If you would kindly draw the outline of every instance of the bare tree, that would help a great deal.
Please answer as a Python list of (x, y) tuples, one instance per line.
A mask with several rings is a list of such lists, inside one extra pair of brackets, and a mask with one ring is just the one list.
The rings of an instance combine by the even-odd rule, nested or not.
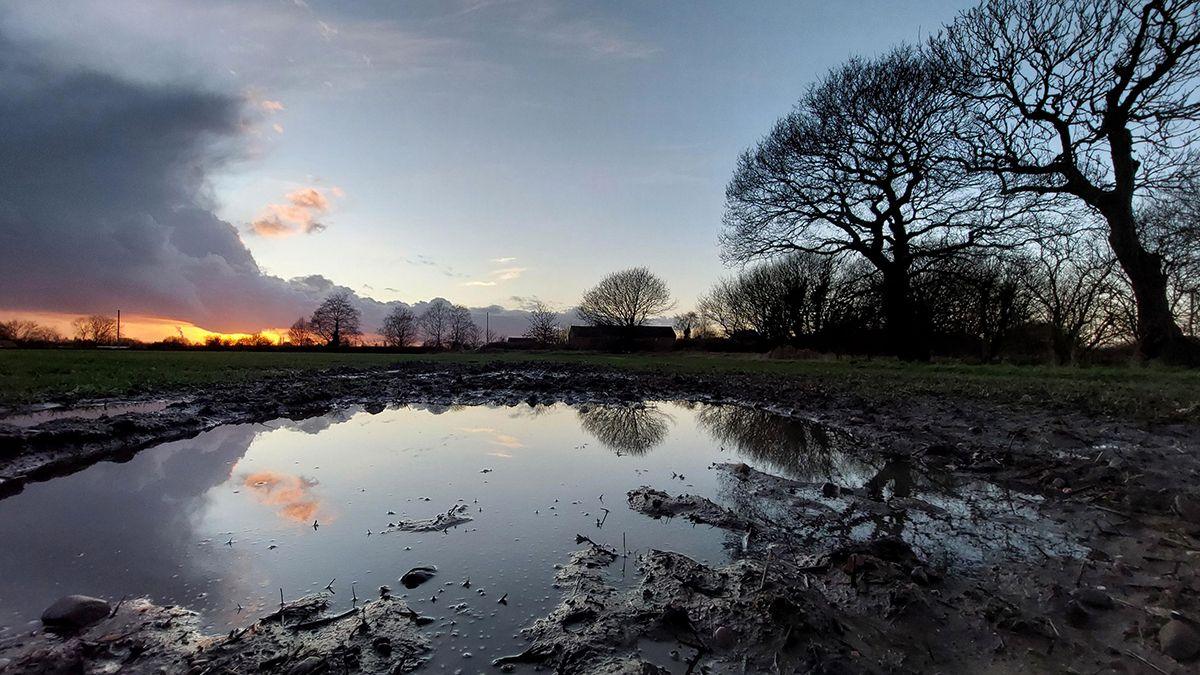
[(1168, 283), (1168, 299), (1172, 312), (1185, 334), (1195, 337), (1200, 336), (1200, 180), (1193, 177), (1183, 189), (1159, 193), (1138, 211), (1138, 222), (1140, 237), (1147, 247), (1161, 256)]
[(297, 346), (311, 346), (315, 342), (312, 329), (306, 317), (299, 317), (288, 330), (288, 342)]
[(1136, 204), (1147, 192), (1173, 185), (1188, 160), (1186, 149), (1200, 130), (1200, 14), (1196, 0), (986, 0), (981, 6), (963, 13), (931, 44), (951, 74), (950, 89), (971, 103), (972, 125), (964, 137), (969, 146), (969, 167), (999, 177), (1006, 193), (1045, 197), (1066, 196), (1080, 200), (1104, 217), (1109, 245), (1131, 283), (1136, 301), (1140, 353), (1145, 357), (1187, 362), (1200, 361), (1200, 345), (1186, 339), (1172, 316), (1162, 255), (1148, 248), (1137, 227)]
[(593, 325), (632, 327), (643, 325), (651, 318), (671, 310), (674, 306), (668, 286), (662, 279), (645, 268), (631, 268), (608, 275), (596, 286), (585, 293), (577, 312), (584, 320)]
[(540, 344), (549, 345), (561, 344), (565, 339), (564, 331), (559, 321), (559, 313), (538, 300), (529, 309), (528, 324), (524, 336), (533, 340)]
[(76, 340), (98, 344), (109, 344), (115, 341), (116, 337), (117, 322), (114, 317), (103, 315), (89, 315), (91, 316), (80, 317), (72, 321), (72, 327), (74, 331)]
[(385, 345), (391, 347), (405, 347), (414, 341), (418, 333), (417, 318), (409, 308), (398, 305), (386, 316), (380, 329), (380, 334), (383, 338)]
[(685, 341), (693, 338), (693, 331), (697, 329), (700, 323), (700, 315), (695, 311), (689, 311), (684, 313), (676, 314), (672, 319), (673, 326)]
[(13, 319), (6, 322), (0, 320), (0, 340), (29, 343), (40, 342), (52, 343), (61, 341), (62, 337), (55, 329), (42, 325), (30, 320)]
[(468, 349), (477, 347), (480, 343), (481, 337), (481, 331), (479, 327), (474, 321), (467, 306), (456, 305), (450, 308), (448, 326), (446, 336), (449, 347), (453, 349)]
[(312, 316), (309, 322), (312, 332), (324, 339), (329, 346), (336, 347), (361, 335), (360, 324), (360, 311), (353, 305), (348, 291), (343, 290), (335, 292), (325, 299)]
[(1061, 365), (1075, 361), (1081, 352), (1098, 346), (1112, 337), (1117, 330), (1117, 317), (1108, 311), (1107, 296), (1114, 292), (1116, 261), (1094, 241), (1087, 240), (1083, 234), (1072, 238), (1061, 238), (1044, 242), (1039, 248), (1033, 273), (1028, 278), (1029, 291), (1049, 329), (1051, 346), (1056, 362)]
[(722, 252), (727, 261), (742, 263), (794, 251), (833, 256), (849, 252), (867, 259), (880, 273), (883, 284), (884, 314), (896, 353), (905, 358), (928, 358), (910, 287), (915, 262), (999, 242), (1005, 220), (992, 208), (986, 178), (966, 171), (951, 159), (963, 115), (962, 101), (947, 92), (938, 65), (917, 48), (903, 47), (874, 60), (855, 59), (835, 69), (808, 90), (792, 113), (782, 119), (754, 149), (743, 154), (728, 188)]
[(441, 349), (446, 346), (451, 323), (452, 306), (445, 299), (437, 298), (431, 302), (419, 319), (420, 327), (427, 346)]

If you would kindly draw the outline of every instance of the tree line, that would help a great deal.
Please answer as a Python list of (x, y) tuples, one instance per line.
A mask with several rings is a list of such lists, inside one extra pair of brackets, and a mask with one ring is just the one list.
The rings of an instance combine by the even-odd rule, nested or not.
[[(1197, 248), (1197, 123), (1200, 118), (1200, 13), (1195, 0), (987, 0), (958, 16), (925, 44), (900, 46), (877, 58), (852, 58), (817, 80), (756, 146), (741, 155), (728, 189), (721, 254), (731, 263), (814, 268), (810, 292), (841, 292), (841, 297), (818, 297), (803, 317), (753, 317), (763, 331), (778, 333), (781, 319), (809, 332), (832, 311), (835, 323), (849, 319), (844, 301), (852, 295), (875, 306), (892, 350), (904, 358), (927, 359), (938, 320), (990, 338), (1028, 303), (1073, 348), (1122, 336), (1135, 341), (1141, 356), (1187, 363), (1200, 362), (1200, 346), (1195, 339)], [(707, 297), (711, 311), (729, 312), (731, 290), (744, 297), (784, 270), (755, 266)], [(975, 312), (962, 314), (960, 292), (978, 285)], [(832, 259), (833, 270), (825, 270), (815, 257)]]

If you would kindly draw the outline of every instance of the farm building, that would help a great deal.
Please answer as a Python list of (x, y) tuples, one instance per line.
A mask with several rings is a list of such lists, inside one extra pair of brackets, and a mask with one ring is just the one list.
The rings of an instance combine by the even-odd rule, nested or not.
[(575, 349), (598, 350), (651, 351), (671, 349), (676, 341), (676, 334), (673, 328), (666, 326), (577, 326), (570, 326), (568, 337), (568, 346)]

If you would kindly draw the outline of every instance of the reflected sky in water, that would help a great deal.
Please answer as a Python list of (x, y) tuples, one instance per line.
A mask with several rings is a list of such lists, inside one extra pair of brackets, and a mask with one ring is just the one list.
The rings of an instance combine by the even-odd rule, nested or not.
[[(627, 509), (625, 493), (640, 485), (704, 495), (733, 507), (752, 508), (710, 464), (741, 460), (765, 471), (807, 482), (877, 487), (880, 498), (943, 487), (879, 459), (856, 456), (853, 439), (846, 433), (749, 409), (672, 403), (648, 403), (622, 407), (588, 406), (486, 407), (414, 406), (368, 412), (355, 407), (313, 419), (220, 427), (197, 437), (148, 449), (124, 463), (101, 463), (66, 477), (35, 484), (0, 502), (0, 639), (24, 627), (61, 594), (82, 593), (116, 599), (126, 594), (195, 608), (214, 631), (244, 625), (277, 604), (281, 586), (289, 599), (320, 590), (332, 580), (337, 608), (350, 605), (352, 581), (358, 597), (371, 597), (383, 583), (402, 591), (397, 579), (413, 565), (436, 564), (439, 576), (406, 596), (418, 611), (439, 618), (437, 661), (449, 667), (463, 666), (461, 651), (474, 653), (473, 668), (522, 646), (515, 633), (557, 601), (552, 568), (575, 549), (577, 532), (619, 549), (624, 534), (631, 550), (652, 547), (678, 551), (716, 564), (727, 559), (741, 536), (681, 521), (652, 520)], [(427, 518), (463, 502), (476, 520), (444, 533), (380, 532), (401, 518)], [(906, 537), (944, 538), (944, 532), (917, 516), (909, 522), (866, 522), (851, 535), (868, 536), (890, 527)], [(623, 571), (619, 563), (610, 571), (616, 582), (633, 583), (633, 564)], [(996, 505), (1009, 496), (997, 488), (972, 484), (950, 490), (993, 490)], [(975, 541), (952, 542), (970, 558)], [(962, 499), (951, 495), (939, 503), (952, 510)], [(495, 602), (507, 592), (508, 606)]]

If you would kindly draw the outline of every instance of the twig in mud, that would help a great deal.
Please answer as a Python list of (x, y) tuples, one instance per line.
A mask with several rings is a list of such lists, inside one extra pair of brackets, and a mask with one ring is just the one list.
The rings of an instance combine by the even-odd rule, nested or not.
[(772, 554), (772, 550), (768, 548), (767, 555), (758, 589), (760, 592), (764, 589), (770, 566)]
[(352, 582), (351, 586), (352, 590), (352, 603), (356, 604), (358, 600), (356, 594), (355, 587), (355, 583), (357, 582)]
[(1169, 675), (1168, 671), (1165, 670), (1131, 650), (1125, 650), (1125, 654), (1137, 660), (1163, 675)]
[(128, 595), (123, 595), (120, 599), (116, 605), (112, 610), (109, 615), (110, 618), (115, 617)]
[(280, 623), (281, 627), (286, 625), (285, 610), (284, 595), (282, 587), (279, 589), (280, 593), (280, 608), (279, 612), (280, 618)]
[(332, 587), (333, 583), (337, 580), (334, 578), (326, 585), (325, 590), (327, 590), (332, 594), (336, 594), (336, 593)]
[(1051, 619), (1047, 618), (1047, 623), (1049, 624), (1056, 636), (1056, 637), (1061, 639), (1061, 635), (1059, 631), (1054, 623)]

